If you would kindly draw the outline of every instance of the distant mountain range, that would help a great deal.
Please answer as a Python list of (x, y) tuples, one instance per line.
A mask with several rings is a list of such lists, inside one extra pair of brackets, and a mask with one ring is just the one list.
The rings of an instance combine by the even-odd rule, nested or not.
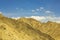
[(0, 40), (60, 40), (60, 23), (57, 23), (49, 21), (46, 23), (41, 23), (41, 22), (36, 20), (32, 18), (20, 18), (17, 20), (3, 16), (4, 15), (0, 14)]

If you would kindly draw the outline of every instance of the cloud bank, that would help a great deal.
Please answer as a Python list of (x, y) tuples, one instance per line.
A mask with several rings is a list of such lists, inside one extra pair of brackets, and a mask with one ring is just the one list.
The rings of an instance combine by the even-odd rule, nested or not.
[(30, 17), (25, 17), (28, 18), (32, 18), (42, 22), (45, 22), (50, 21), (60, 23), (60, 17), (56, 17), (46, 16), (32, 16)]
[[(60, 17), (56, 17), (44, 16), (32, 16), (28, 17), (24, 17), (27, 18), (32, 18), (37, 20), (41, 22), (45, 22), (50, 21), (60, 23)], [(16, 17), (18, 18), (13, 17), (12, 18), (17, 20), (18, 19), (22, 17)]]

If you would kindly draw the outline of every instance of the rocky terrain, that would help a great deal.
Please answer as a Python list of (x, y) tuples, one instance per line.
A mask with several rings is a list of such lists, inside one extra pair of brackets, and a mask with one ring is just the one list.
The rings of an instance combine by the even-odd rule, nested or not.
[(0, 40), (60, 40), (60, 24), (58, 23), (48, 21), (47, 23), (41, 23), (41, 22), (31, 18), (21, 18), (17, 20), (3, 16), (4, 15), (0, 14)]

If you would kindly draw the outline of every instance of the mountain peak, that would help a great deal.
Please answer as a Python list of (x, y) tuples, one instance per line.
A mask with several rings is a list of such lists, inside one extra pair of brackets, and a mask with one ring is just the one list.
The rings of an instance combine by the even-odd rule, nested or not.
[[(0, 15), (0, 34), (2, 33), (2, 36), (1, 34), (0, 36), (0, 40), (4, 39), (3, 40), (7, 39), (5, 40), (16, 40), (14, 39), (19, 40), (36, 40), (34, 39), (38, 40), (42, 39), (40, 40), (48, 40), (46, 39), (51, 40), (58, 39), (56, 40), (60, 39), (60, 31), (59, 33), (60, 29), (59, 31), (60, 27), (60, 24), (53, 22), (49, 21), (46, 23), (44, 23), (44, 24), (39, 21), (36, 20), (32, 18), (24, 18), (26, 17), (20, 18), (17, 20), (10, 18), (8, 18), (4, 16), (1, 14)], [(14, 37), (14, 35), (15, 35), (15, 36)], [(59, 35), (59, 36), (58, 37), (58, 35)], [(1, 37), (2, 37), (3, 38), (1, 38)]]

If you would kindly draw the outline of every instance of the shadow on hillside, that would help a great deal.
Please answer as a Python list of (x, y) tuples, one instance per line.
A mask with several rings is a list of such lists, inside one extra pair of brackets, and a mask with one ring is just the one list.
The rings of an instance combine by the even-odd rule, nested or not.
[[(43, 33), (40, 31), (31, 27), (27, 27), (32, 30), (33, 30), (39, 34), (41, 34), (39, 35), (49, 40), (56, 40), (53, 38), (49, 35), (45, 33)], [(44, 38), (44, 40), (45, 40), (45, 39)]]

